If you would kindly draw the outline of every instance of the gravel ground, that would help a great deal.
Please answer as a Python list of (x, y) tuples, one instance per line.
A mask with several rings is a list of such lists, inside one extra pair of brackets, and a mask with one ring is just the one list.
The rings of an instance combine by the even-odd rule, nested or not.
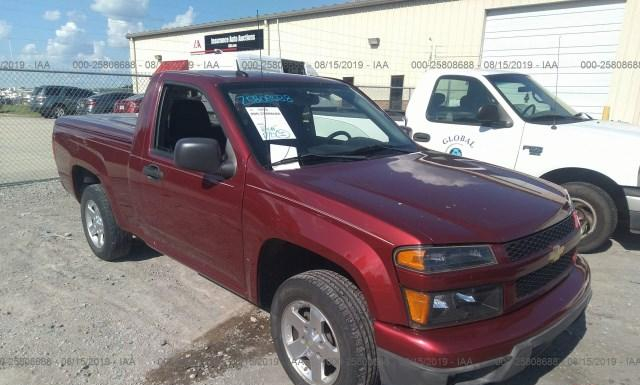
[[(93, 256), (82, 234), (78, 204), (55, 181), (0, 188), (0, 364), (0, 384), (147, 384), (290, 384), (274, 355), (268, 332), (268, 315), (174, 261), (151, 250), (142, 244), (137, 244), (131, 257), (121, 262), (106, 263)], [(587, 313), (556, 341), (548, 353), (548, 360), (528, 369), (507, 384), (514, 385), (631, 385), (640, 384), (640, 273), (640, 238), (627, 237), (614, 242), (603, 252), (587, 256), (592, 268), (594, 297)]]

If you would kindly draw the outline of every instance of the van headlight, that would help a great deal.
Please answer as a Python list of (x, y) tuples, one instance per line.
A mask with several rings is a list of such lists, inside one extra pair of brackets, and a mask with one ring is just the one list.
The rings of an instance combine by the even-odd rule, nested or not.
[(503, 313), (503, 291), (501, 286), (492, 285), (480, 287), (433, 293), (427, 293), (406, 289), (403, 292), (412, 327), (422, 328), (448, 326), (496, 317)]
[(395, 250), (394, 254), (394, 258), (396, 265), (402, 268), (414, 271), (428, 274), (459, 270), (496, 264), (496, 258), (490, 246), (486, 245), (479, 245), (477, 246), (458, 246), (436, 247), (425, 247), (421, 246), (411, 247), (402, 247)]

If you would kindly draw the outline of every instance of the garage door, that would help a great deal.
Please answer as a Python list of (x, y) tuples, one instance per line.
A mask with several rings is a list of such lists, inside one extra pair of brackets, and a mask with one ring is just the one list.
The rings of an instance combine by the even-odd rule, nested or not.
[(587, 113), (599, 119), (606, 104), (612, 71), (611, 61), (616, 61), (616, 52), (622, 27), (625, 3), (621, 1), (604, 1), (585, 1), (506, 9), (489, 11), (486, 18), (481, 65), (485, 68), (506, 69), (531, 74), (540, 83), (578, 111)]

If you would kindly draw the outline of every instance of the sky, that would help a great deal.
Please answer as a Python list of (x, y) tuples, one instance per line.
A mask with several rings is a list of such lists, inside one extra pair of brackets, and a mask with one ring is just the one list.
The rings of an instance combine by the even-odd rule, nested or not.
[(0, 7), (0, 63), (4, 68), (11, 64), (6, 61), (32, 68), (47, 64), (52, 69), (70, 69), (74, 61), (95, 60), (129, 60), (127, 33), (189, 25), (214, 21), (252, 16), (258, 11), (263, 14), (337, 3), (343, 0), (308, 0), (295, 2), (279, 0), (260, 1), (256, 0), (233, 1), (205, 0), (192, 0), (186, 1), (164, 0), (21, 0), (17, 1), (3, 1)]

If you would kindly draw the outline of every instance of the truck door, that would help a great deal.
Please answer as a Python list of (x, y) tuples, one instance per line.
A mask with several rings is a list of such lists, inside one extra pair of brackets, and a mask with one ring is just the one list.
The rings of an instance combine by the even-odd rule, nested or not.
[(430, 141), (422, 144), (429, 148), (454, 155), (475, 159), (510, 168), (515, 166), (523, 128), (521, 123), (516, 124), (506, 110), (502, 107), (493, 93), (478, 78), (456, 75), (444, 75), (437, 79), (429, 100), (422, 122), (412, 125), (416, 132), (423, 132), (430, 135)]
[[(573, 130), (559, 129), (557, 125), (580, 122), (579, 118), (573, 117), (577, 114), (567, 106), (551, 92), (545, 89), (528, 76), (520, 74), (505, 73), (488, 76), (490, 82), (500, 93), (523, 122), (524, 128), (516, 166), (517, 170), (533, 175), (538, 176), (558, 167), (558, 163), (564, 160), (565, 164), (574, 159), (566, 159), (568, 145), (573, 145), (581, 147), (588, 152), (587, 147), (578, 145)], [(592, 150), (598, 148), (598, 144), (592, 141), (592, 143), (587, 143)], [(558, 118), (548, 118), (554, 115)]]
[(133, 156), (130, 162), (130, 176), (131, 190), (134, 194), (138, 212), (147, 242), (160, 251), (166, 253), (233, 290), (242, 291), (244, 287), (244, 268), (242, 251), (241, 206), (243, 193), (242, 170), (227, 180), (177, 168), (173, 159), (173, 150), (178, 140), (189, 137), (203, 137), (217, 139), (223, 152), (233, 151), (226, 144), (226, 136), (204, 92), (194, 87), (183, 85), (165, 84), (161, 92), (161, 99), (155, 126), (148, 128), (148, 145), (139, 157)]

